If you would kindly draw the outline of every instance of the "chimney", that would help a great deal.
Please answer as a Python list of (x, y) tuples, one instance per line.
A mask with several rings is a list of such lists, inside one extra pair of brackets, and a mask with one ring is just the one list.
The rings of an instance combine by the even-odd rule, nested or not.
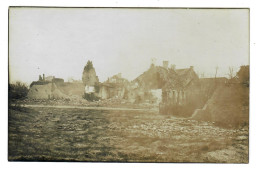
[(43, 81), (45, 81), (45, 74), (43, 74)]
[(163, 67), (167, 69), (168, 69), (168, 67), (169, 61), (163, 61)]
[(40, 74), (39, 76), (39, 80), (37, 81), (42, 81), (42, 78)]
[(152, 58), (151, 61), (151, 65), (154, 65), (155, 67), (156, 62), (156, 58)]

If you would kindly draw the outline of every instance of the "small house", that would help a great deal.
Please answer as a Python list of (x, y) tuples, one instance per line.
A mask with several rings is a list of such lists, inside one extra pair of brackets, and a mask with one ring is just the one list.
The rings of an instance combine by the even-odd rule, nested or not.
[(180, 114), (184, 113), (187, 114), (193, 112), (196, 107), (200, 107), (201, 105), (200, 100), (199, 102), (200, 90), (199, 79), (198, 75), (197, 75), (194, 70), (192, 65), (190, 68), (184, 69), (173, 69), (169, 70), (169, 74), (168, 79), (166, 83), (162, 89), (162, 101), (159, 106), (159, 109), (160, 113), (167, 114)]

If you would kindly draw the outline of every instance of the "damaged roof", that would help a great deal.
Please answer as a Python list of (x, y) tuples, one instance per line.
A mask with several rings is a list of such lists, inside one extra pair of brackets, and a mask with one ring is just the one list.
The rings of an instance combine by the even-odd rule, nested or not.
[(141, 86), (144, 86), (151, 89), (158, 88), (168, 89), (169, 88), (185, 88), (191, 84), (191, 81), (199, 79), (196, 73), (194, 72), (193, 67), (188, 68), (184, 69), (173, 69), (171, 68), (167, 69), (161, 66), (151, 66), (150, 68), (134, 80), (134, 82), (138, 82)]
[(167, 82), (163, 88), (164, 89), (183, 89), (191, 85), (189, 84), (192, 84), (192, 81), (196, 80), (200, 79), (199, 78), (191, 66), (191, 68), (182, 69), (179, 69), (171, 70), (175, 72), (175, 75), (173, 76), (172, 77), (170, 72), (169, 78)]

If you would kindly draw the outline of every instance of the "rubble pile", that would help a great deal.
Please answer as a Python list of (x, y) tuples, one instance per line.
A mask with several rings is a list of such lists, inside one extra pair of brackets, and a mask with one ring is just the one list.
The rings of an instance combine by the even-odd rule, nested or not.
[(33, 85), (30, 89), (27, 96), (30, 99), (58, 99), (67, 98), (67, 96), (58, 89), (55, 83), (47, 83), (49, 84), (39, 85)]

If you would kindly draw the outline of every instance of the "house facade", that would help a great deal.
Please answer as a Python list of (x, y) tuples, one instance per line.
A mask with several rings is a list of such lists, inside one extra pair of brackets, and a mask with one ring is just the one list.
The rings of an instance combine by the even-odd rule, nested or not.
[(159, 112), (163, 114), (176, 114), (176, 115), (185, 113), (188, 114), (193, 112), (196, 108), (200, 107), (204, 103), (200, 103), (200, 94), (201, 96), (199, 78), (197, 74), (195, 72), (193, 68), (193, 66), (189, 67), (191, 68), (183, 69), (174, 69), (175, 67), (171, 68), (169, 71), (168, 81), (167, 82), (162, 89), (162, 100), (160, 104), (159, 105)]
[(113, 76), (109, 78), (108, 79), (108, 80), (103, 83), (98, 84), (97, 86), (98, 90), (96, 92), (96, 96), (102, 99), (106, 99), (113, 98), (123, 99), (125, 96), (128, 84), (129, 83), (126, 79), (122, 78), (121, 73), (118, 74)]

